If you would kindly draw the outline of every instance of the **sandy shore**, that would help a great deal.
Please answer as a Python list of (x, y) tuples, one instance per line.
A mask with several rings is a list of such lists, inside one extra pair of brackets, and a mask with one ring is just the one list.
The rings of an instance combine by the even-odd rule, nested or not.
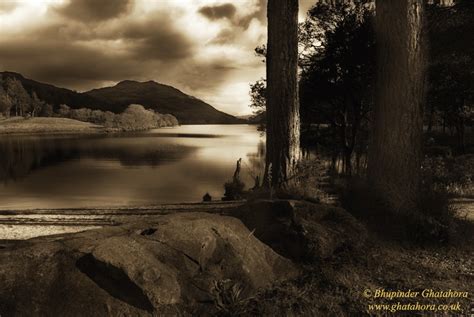
[(243, 204), (243, 201), (226, 202), (216, 201), (217, 202), (201, 203), (163, 204), (159, 205), (132, 207), (110, 208), (74, 209), (42, 209), (20, 210), (0, 210), (0, 241), (17, 240), (23, 240), (43, 236), (76, 232), (110, 226), (116, 226), (127, 223), (150, 220), (154, 219), (157, 215), (161, 215), (182, 212), (204, 212), (225, 214), (226, 212)]

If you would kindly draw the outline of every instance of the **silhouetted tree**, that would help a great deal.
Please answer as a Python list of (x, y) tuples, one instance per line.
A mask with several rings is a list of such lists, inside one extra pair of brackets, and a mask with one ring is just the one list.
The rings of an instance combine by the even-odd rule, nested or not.
[(431, 36), (430, 45), (430, 57), (431, 63), (429, 71), (429, 77), (428, 106), (426, 119), (429, 132), (434, 125), (442, 125), (453, 130), (457, 138), (457, 148), (461, 153), (465, 151), (465, 130), (467, 126), (472, 126), (474, 119), (474, 48), (472, 44), (474, 40), (474, 1), (457, 1), (454, 6), (429, 6), (429, 31)]
[(377, 0), (376, 5), (377, 69), (376, 97), (374, 113), (374, 126), (369, 155), (369, 161), (368, 172), (369, 180), (375, 191), (393, 211), (403, 211), (412, 210), (419, 198), (422, 142), (424, 86), (424, 54), (422, 34), (423, 12), (423, 0)]
[(350, 2), (341, 1), (334, 3), (319, 2), (309, 10), (307, 18), (301, 27), (300, 43), (303, 47), (303, 52), (300, 56), (301, 76), (300, 87), (302, 123), (306, 125), (313, 123), (322, 123), (329, 124), (332, 136), (330, 139), (333, 155), (342, 154), (343, 172), (349, 175), (352, 173), (352, 157), (357, 142), (361, 143), (361, 132), (367, 129), (369, 112), (372, 108), (373, 98), (373, 92), (375, 45), (372, 23), (374, 9), (370, 1)]
[(300, 128), (297, 67), (298, 59), (298, 0), (269, 0), (267, 5), (268, 27), (268, 36), (266, 62), (267, 82), (266, 105), (267, 109), (266, 120), (266, 156), (265, 180), (270, 180), (269, 174), (271, 169), (271, 185), (279, 187), (285, 184), (295, 172), (300, 158)]

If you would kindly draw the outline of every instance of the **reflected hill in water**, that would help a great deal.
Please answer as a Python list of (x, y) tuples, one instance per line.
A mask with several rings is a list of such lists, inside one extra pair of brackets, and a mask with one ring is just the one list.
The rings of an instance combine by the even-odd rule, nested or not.
[(255, 126), (243, 125), (186, 125), (170, 128), (163, 128), (145, 132), (107, 135), (45, 136), (0, 136), (0, 210), (32, 209), (37, 208), (77, 208), (127, 206), (137, 206), (166, 203), (198, 202), (207, 191), (214, 199), (220, 200), (224, 191), (223, 185), (231, 178), (235, 169), (235, 162), (242, 157), (242, 171), (241, 176), (247, 187), (254, 187), (254, 178), (260, 171), (262, 164), (264, 141)]
[[(143, 166), (149, 166), (153, 167), (182, 159), (196, 151), (196, 147), (173, 144), (164, 144), (159, 147), (149, 147), (146, 142), (127, 141), (126, 137), (118, 138), (120, 142), (114, 142), (115, 138), (106, 138), (95, 136), (76, 138), (70, 137), (54, 138), (20, 137), (10, 136), (0, 138), (0, 181), (6, 182), (19, 179), (27, 176), (34, 171), (43, 168), (71, 160), (90, 158), (101, 160), (110, 160), (119, 161), (124, 167)], [(133, 137), (144, 137), (138, 134)]]

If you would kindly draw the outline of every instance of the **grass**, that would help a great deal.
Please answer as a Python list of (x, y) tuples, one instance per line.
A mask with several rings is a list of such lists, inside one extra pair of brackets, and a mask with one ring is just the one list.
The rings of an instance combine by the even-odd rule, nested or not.
[(11, 118), (0, 120), (0, 134), (12, 134), (43, 133), (95, 133), (103, 131), (103, 127), (95, 124), (65, 118), (45, 117), (26, 118), (20, 117), (11, 117)]
[[(469, 309), (472, 297), (456, 299), (438, 298), (433, 299), (425, 298), (387, 300), (364, 296), (364, 291), (382, 289), (389, 291), (404, 291), (411, 290), (420, 292), (425, 289), (440, 291), (456, 290), (470, 293), (474, 292), (474, 251), (473, 226), (470, 222), (458, 235), (457, 244), (424, 246), (414, 245), (404, 245), (372, 232), (363, 248), (335, 252), (330, 258), (309, 263), (300, 264), (303, 274), (297, 279), (278, 284), (268, 289), (262, 290), (250, 298), (240, 301), (240, 306), (232, 316), (378, 316), (388, 314), (368, 309), (371, 304), (414, 303), (418, 301), (422, 304), (443, 304), (459, 302), (465, 314)], [(405, 312), (407, 317), (425, 315), (427, 311), (417, 312)], [(399, 312), (396, 316), (404, 315)]]

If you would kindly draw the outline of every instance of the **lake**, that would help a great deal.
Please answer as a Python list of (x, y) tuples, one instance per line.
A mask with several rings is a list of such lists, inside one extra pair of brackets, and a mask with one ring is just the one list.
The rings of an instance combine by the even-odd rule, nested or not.
[(220, 200), (224, 193), (223, 184), (232, 178), (237, 160), (242, 157), (242, 179), (249, 188), (254, 185), (253, 177), (259, 172), (264, 156), (264, 138), (257, 130), (256, 126), (244, 125), (184, 125), (179, 127), (157, 129), (139, 133), (112, 135), (94, 135), (0, 136), (0, 209), (67, 208), (127, 206), (140, 206), (164, 203), (201, 201), (203, 195), (207, 192), (215, 199)]

